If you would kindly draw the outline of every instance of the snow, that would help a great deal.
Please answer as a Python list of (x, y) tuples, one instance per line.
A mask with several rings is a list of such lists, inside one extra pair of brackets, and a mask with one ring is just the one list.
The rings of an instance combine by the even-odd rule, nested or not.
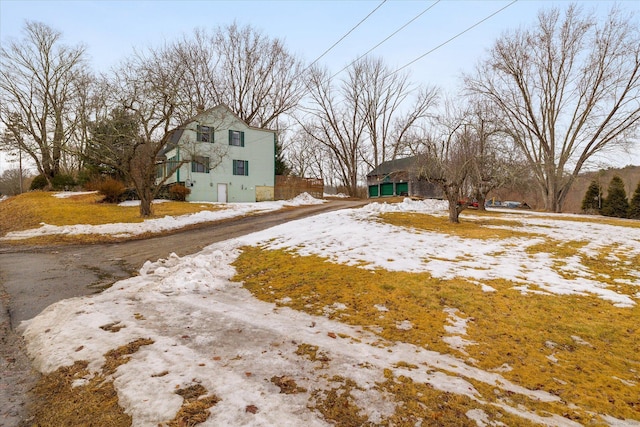
[(445, 331), (451, 335), (444, 337), (444, 340), (452, 349), (460, 351), (462, 354), (467, 355), (465, 349), (467, 346), (476, 344), (475, 342), (462, 338), (466, 335), (467, 327), (467, 323), (472, 319), (463, 318), (458, 315), (459, 311), (457, 308), (446, 307), (443, 311), (448, 315), (447, 319), (448, 325), (444, 326)]
[[(139, 206), (140, 204), (140, 200), (128, 200), (118, 204), (118, 206), (129, 207), (135, 206)], [(169, 202), (169, 200), (163, 199), (156, 199), (152, 201), (152, 204), (157, 204), (162, 203)]]
[[(640, 293), (630, 296), (608, 288), (590, 278), (577, 259), (570, 260), (572, 280), (557, 274), (550, 256), (529, 254), (524, 250), (540, 240), (519, 237), (476, 243), (457, 237), (393, 226), (376, 220), (380, 212), (401, 211), (446, 215), (447, 204), (439, 201), (406, 201), (396, 204), (372, 203), (362, 208), (337, 211), (295, 221), (235, 239), (214, 244), (193, 255), (146, 262), (136, 277), (118, 282), (100, 294), (60, 301), (22, 325), (29, 353), (37, 370), (47, 373), (86, 359), (92, 372), (100, 371), (106, 352), (140, 338), (151, 338), (155, 343), (143, 347), (112, 375), (121, 406), (132, 416), (134, 426), (155, 426), (173, 418), (183, 401), (174, 391), (197, 382), (221, 399), (203, 426), (232, 425), (271, 426), (329, 426), (318, 414), (308, 408), (309, 392), (282, 395), (270, 379), (285, 374), (306, 390), (328, 389), (336, 385), (328, 380), (336, 375), (351, 379), (361, 388), (353, 396), (372, 422), (393, 413), (393, 405), (374, 386), (384, 380), (385, 369), (441, 390), (466, 396), (485, 404), (470, 380), (545, 402), (560, 402), (559, 397), (541, 390), (529, 390), (507, 380), (501, 373), (512, 369), (507, 364), (488, 371), (475, 367), (469, 360), (400, 342), (381, 344), (381, 337), (360, 328), (257, 300), (239, 283), (233, 282), (234, 269), (231, 265), (245, 245), (288, 250), (301, 256), (314, 254), (325, 257), (331, 262), (392, 271), (428, 272), (440, 278), (465, 277), (489, 293), (497, 290), (481, 285), (484, 280), (502, 277), (520, 284), (521, 292), (592, 295), (624, 308), (636, 305)], [(640, 229), (591, 223), (583, 224), (554, 220), (538, 214), (516, 216), (531, 232), (560, 239), (589, 242), (579, 250), (587, 254), (614, 245), (631, 254), (640, 253)], [(454, 308), (446, 307), (448, 344), (464, 353), (464, 347), (475, 343), (464, 339), (469, 319)], [(576, 422), (557, 415), (542, 416), (522, 406), (510, 406), (505, 402), (496, 405), (525, 419), (551, 426), (579, 426)], [(81, 225), (70, 227), (75, 233), (98, 232), (132, 235), (139, 229), (162, 229), (159, 224), (146, 223), (133, 225), (119, 224), (99, 229)], [(308, 198), (296, 201), (228, 206), (224, 214), (245, 214), (263, 206), (264, 210), (280, 208), (287, 203), (310, 203)], [(323, 364), (295, 354), (301, 343), (317, 346), (331, 361)], [(493, 425), (481, 409), (467, 411), (467, 417), (479, 426)], [(602, 416), (609, 425), (636, 426), (634, 421)], [(99, 327), (116, 322), (124, 328), (112, 333)], [(179, 218), (158, 220), (179, 227), (188, 220)], [(338, 303), (324, 307), (327, 314), (346, 309)], [(414, 327), (407, 320), (396, 325), (400, 330)], [(374, 306), (381, 312), (388, 311), (384, 300)], [(632, 284), (640, 287), (640, 271), (636, 271)], [(250, 404), (258, 408), (255, 414), (245, 410)]]
[(78, 191), (61, 191), (63, 192), (58, 192), (53, 194), (54, 197), (59, 198), (68, 198), (74, 196), (82, 195), (95, 194), (98, 192), (96, 191), (86, 191), (82, 192)]

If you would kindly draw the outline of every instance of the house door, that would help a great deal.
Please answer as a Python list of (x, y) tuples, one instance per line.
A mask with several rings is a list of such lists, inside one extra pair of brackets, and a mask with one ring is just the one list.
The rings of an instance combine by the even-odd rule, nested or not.
[(218, 202), (226, 203), (227, 201), (227, 184), (225, 183), (218, 183), (217, 186), (217, 198)]

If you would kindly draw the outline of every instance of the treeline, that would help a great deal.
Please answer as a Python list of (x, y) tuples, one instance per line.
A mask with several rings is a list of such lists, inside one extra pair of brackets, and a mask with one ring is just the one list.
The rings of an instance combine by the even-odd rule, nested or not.
[(603, 194), (603, 189), (597, 180), (592, 180), (583, 198), (581, 208), (584, 213), (591, 214), (598, 213), (605, 216), (623, 218), (640, 219), (640, 181), (638, 184), (632, 197), (628, 200), (623, 180), (618, 176), (614, 176), (611, 180), (608, 187), (606, 197)]
[[(374, 56), (359, 57), (337, 75), (319, 63), (310, 64), (289, 52), (283, 40), (275, 39), (250, 26), (232, 25), (194, 32), (136, 52), (106, 73), (89, 69), (86, 47), (64, 45), (61, 32), (39, 22), (26, 22), (23, 39), (7, 41), (0, 51), (0, 115), (2, 148), (20, 153), (36, 165), (40, 182), (51, 189), (71, 177), (75, 182), (108, 175), (134, 187), (141, 200), (141, 215), (150, 215), (151, 201), (163, 183), (156, 182), (155, 169), (170, 132), (202, 111), (223, 103), (250, 126), (271, 128), (278, 132), (278, 172), (323, 179), (325, 183), (357, 196), (368, 172), (385, 161), (414, 155), (423, 160), (422, 178), (438, 184), (450, 200), (485, 197), (492, 190), (511, 182), (533, 182), (547, 211), (559, 211), (582, 167), (604, 149), (633, 143), (640, 124), (640, 36), (636, 19), (614, 5), (603, 21), (571, 4), (565, 8), (542, 10), (533, 25), (517, 29), (500, 36), (471, 73), (462, 77), (460, 94), (444, 94), (439, 88), (415, 82), (407, 70), (396, 70)], [(451, 219), (456, 222), (458, 211), (452, 210)]]

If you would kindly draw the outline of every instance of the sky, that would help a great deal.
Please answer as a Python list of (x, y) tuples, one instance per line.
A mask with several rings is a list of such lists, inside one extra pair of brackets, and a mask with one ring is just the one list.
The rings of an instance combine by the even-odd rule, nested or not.
[[(30, 1), (0, 0), (0, 35), (1, 39), (20, 36), (25, 20), (40, 21), (63, 32), (66, 43), (86, 45), (95, 70), (106, 71), (137, 48), (161, 45), (162, 41), (173, 40), (198, 28), (212, 28), (233, 23), (248, 24), (270, 36), (283, 39), (290, 50), (309, 62), (314, 61), (379, 5), (381, 1), (101, 1)], [(512, 1), (399, 1), (389, 0), (318, 62), (336, 73), (414, 18), (413, 22), (370, 53), (384, 58), (390, 67), (397, 68), (404, 66), (502, 8), (506, 9), (408, 67), (414, 81), (454, 89), (460, 71), (471, 71), (475, 63), (502, 32), (533, 23), (540, 8), (568, 5), (567, 1), (520, 1), (508, 6)], [(586, 8), (604, 14), (614, 3), (607, 1), (582, 2)], [(640, 5), (630, 1), (621, 3), (626, 10), (640, 10)]]
[[(446, 217), (447, 202), (405, 200), (401, 204), (372, 203), (364, 207), (326, 213), (212, 245), (195, 254), (146, 262), (137, 276), (119, 282), (98, 295), (62, 300), (21, 325), (35, 368), (46, 373), (79, 360), (88, 360), (90, 372), (101, 372), (105, 353), (144, 336), (155, 342), (144, 346), (113, 374), (119, 402), (133, 418), (133, 425), (151, 427), (171, 419), (182, 403), (175, 391), (197, 383), (222, 398), (203, 426), (228, 425), (272, 426), (329, 426), (307, 403), (312, 392), (337, 386), (327, 380), (337, 375), (350, 379), (359, 387), (352, 397), (373, 424), (393, 413), (393, 406), (375, 386), (385, 379), (385, 369), (440, 390), (472, 398), (476, 407), (463, 414), (479, 426), (504, 425), (488, 420), (495, 407), (474, 384), (488, 384), (492, 394), (502, 392), (557, 404), (562, 412), (576, 409), (574, 404), (546, 391), (526, 389), (500, 374), (513, 368), (507, 363), (484, 371), (465, 352), (466, 346), (479, 345), (467, 337), (467, 323), (475, 321), (455, 307), (442, 307), (446, 317), (443, 340), (452, 351), (443, 353), (401, 342), (386, 342), (374, 331), (288, 308), (286, 296), (276, 304), (259, 301), (233, 279), (235, 269), (231, 265), (245, 245), (290, 251), (297, 256), (315, 255), (326, 257), (329, 262), (390, 271), (427, 272), (438, 278), (462, 277), (477, 285), (482, 291), (499, 295), (504, 292), (485, 284), (496, 277), (514, 281), (523, 296), (532, 291), (552, 298), (557, 295), (591, 296), (621, 310), (629, 310), (640, 301), (639, 289), (640, 271), (629, 273), (627, 293), (595, 281), (580, 256), (554, 260), (552, 253), (529, 253), (527, 249), (549, 239), (585, 242), (577, 250), (588, 258), (607, 248), (617, 247), (630, 258), (640, 253), (640, 229), (593, 222), (571, 221), (571, 217), (520, 211), (501, 217), (502, 227), (513, 227), (541, 237), (488, 239), (480, 245), (470, 239), (394, 226), (378, 221), (380, 212), (417, 212)], [(528, 407), (525, 398), (502, 399), (498, 405), (508, 413), (549, 426), (572, 427), (582, 425), (550, 410), (544, 416)], [(329, 359), (321, 365), (296, 353), (300, 343), (312, 345)], [(281, 394), (272, 379), (284, 375), (306, 391), (293, 394)], [(610, 427), (639, 427), (639, 421), (616, 419), (606, 414), (592, 414)], [(551, 364), (571, 363), (554, 350), (556, 344), (547, 342), (540, 350)], [(349, 305), (337, 302), (324, 307), (325, 314), (350, 311)], [(616, 378), (616, 386), (629, 388), (634, 394), (638, 383)], [(383, 318), (392, 309), (382, 300), (374, 306)], [(565, 337), (577, 346), (591, 345), (578, 334)], [(410, 330), (415, 326), (407, 320), (394, 324), (399, 330)], [(91, 375), (73, 381), (77, 387), (91, 380)]]
[[(317, 62), (336, 74), (405, 25), (410, 23), (370, 53), (383, 58), (392, 69), (405, 68), (415, 83), (438, 86), (450, 93), (455, 93), (462, 72), (471, 72), (477, 62), (503, 32), (533, 24), (538, 10), (555, 6), (566, 7), (567, 1), (483, 1), (387, 1), (380, 6), (381, 1), (114, 1), (60, 1), (0, 0), (0, 39), (19, 38), (26, 19), (40, 21), (63, 33), (65, 42), (73, 45), (83, 43), (87, 48), (94, 70), (105, 72), (135, 50), (155, 46), (190, 33), (196, 28), (212, 28), (236, 22), (241, 25), (248, 24), (269, 36), (283, 39), (290, 50), (309, 63), (317, 59), (377, 7), (375, 12)], [(616, 3), (610, 1), (580, 1), (585, 9), (603, 15)], [(640, 2), (622, 1), (620, 5), (624, 10), (640, 12)], [(620, 152), (610, 159), (622, 163), (630, 156)], [(432, 50), (432, 52), (408, 66), (412, 62)], [(447, 42), (466, 30), (464, 34)], [(480, 22), (497, 12), (495, 16)]]

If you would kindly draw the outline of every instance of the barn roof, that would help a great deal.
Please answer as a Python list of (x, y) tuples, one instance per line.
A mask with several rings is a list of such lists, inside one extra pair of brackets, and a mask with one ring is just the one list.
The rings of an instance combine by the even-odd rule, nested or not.
[(367, 174), (367, 177), (388, 175), (395, 172), (407, 171), (412, 169), (415, 167), (418, 157), (416, 156), (409, 157), (387, 161), (382, 163)]

